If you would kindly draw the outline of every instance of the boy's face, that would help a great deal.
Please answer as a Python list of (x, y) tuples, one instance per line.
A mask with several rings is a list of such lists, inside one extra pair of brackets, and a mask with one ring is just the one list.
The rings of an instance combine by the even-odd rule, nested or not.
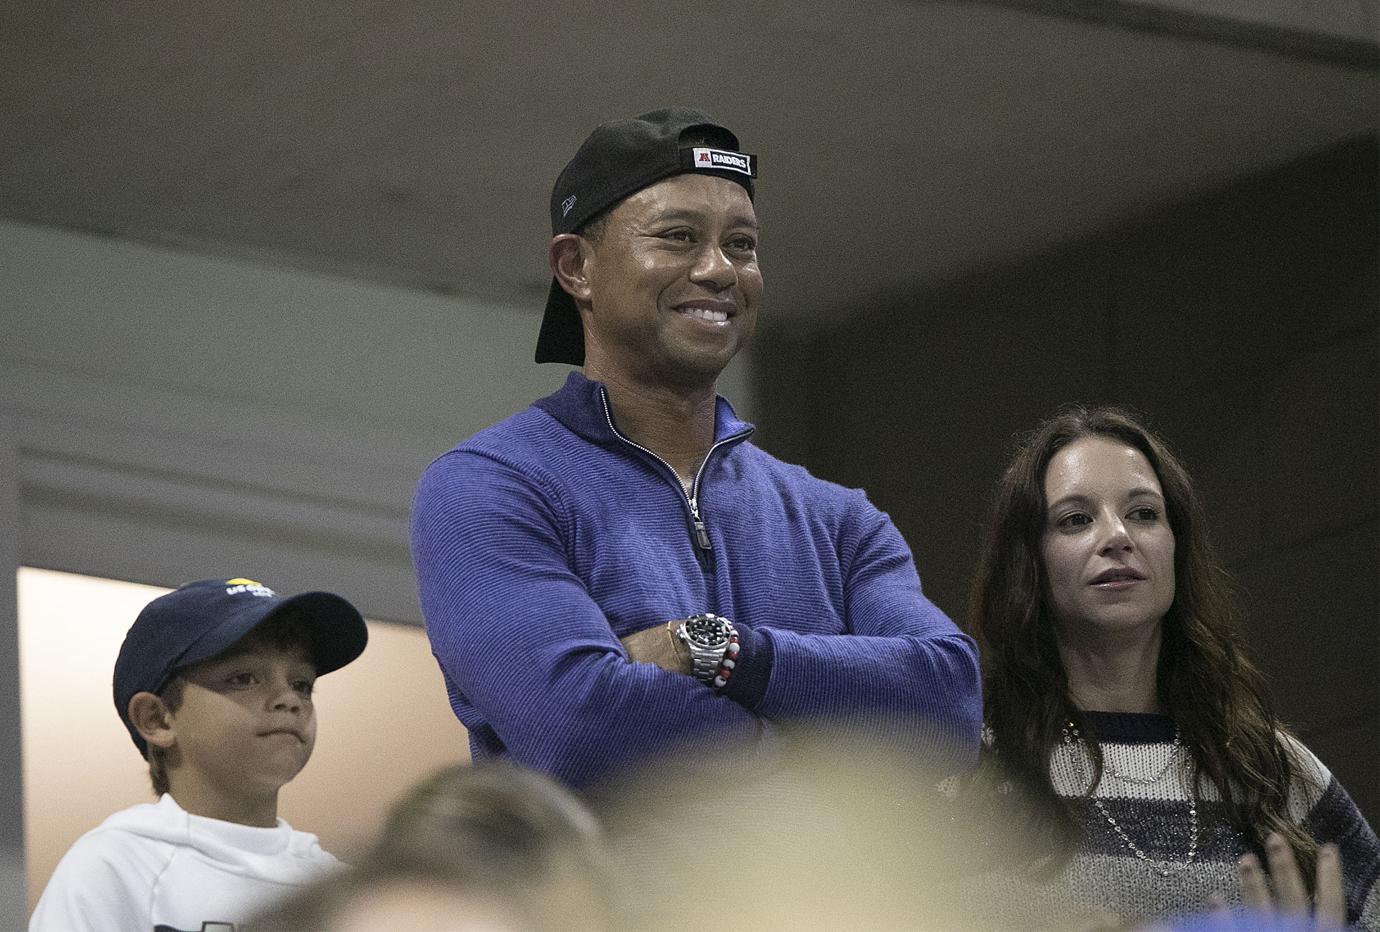
[(252, 634), (222, 654), (178, 671), (185, 683), (181, 705), (170, 717), (180, 758), (173, 786), (182, 778), (234, 795), (274, 792), (295, 777), (311, 756), (316, 736), (316, 720), (311, 696), (317, 673), (305, 647), (277, 647)]

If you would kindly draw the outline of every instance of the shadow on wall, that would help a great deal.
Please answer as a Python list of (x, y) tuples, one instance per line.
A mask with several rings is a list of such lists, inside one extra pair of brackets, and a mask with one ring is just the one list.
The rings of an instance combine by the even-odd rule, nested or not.
[(1200, 484), (1218, 547), (1246, 593), (1257, 657), (1269, 674), (1283, 715), (1346, 785), (1373, 824), (1380, 820), (1380, 650), (1376, 641), (1380, 608), (1380, 507), (1375, 494), (1380, 451), (1380, 280), (1377, 139), (1366, 135), (1279, 169), (1061, 246), (1016, 265), (985, 270), (902, 297), (876, 300), (811, 333), (766, 322), (754, 352), (761, 444), (833, 481), (866, 488), (875, 503), (892, 515), (914, 549), (926, 590), (951, 616), (961, 617), (981, 516), (1011, 439), (1068, 401), (1128, 404), (1140, 410), (1176, 447)]

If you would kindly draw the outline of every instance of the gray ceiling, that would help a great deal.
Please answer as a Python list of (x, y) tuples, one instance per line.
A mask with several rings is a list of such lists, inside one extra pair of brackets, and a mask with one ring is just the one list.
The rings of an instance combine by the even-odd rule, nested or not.
[(858, 1), (847, 5), (709, 0), (673, 3), (267, 2), (72, 4), (14, 0), (0, 14), (0, 216), (295, 265), (538, 308), (546, 285), (547, 196), (555, 174), (594, 123), (674, 102), (701, 106), (732, 126), (763, 165), (759, 199), (769, 300), (775, 313), (833, 314), (867, 299), (1025, 253), (1378, 126), (1373, 46), (1362, 40), (1329, 44), (1301, 26), (1263, 32), (1206, 18), (1125, 16), (1132, 4), (1106, 4), (1102, 23), (1068, 14), (1090, 4)]

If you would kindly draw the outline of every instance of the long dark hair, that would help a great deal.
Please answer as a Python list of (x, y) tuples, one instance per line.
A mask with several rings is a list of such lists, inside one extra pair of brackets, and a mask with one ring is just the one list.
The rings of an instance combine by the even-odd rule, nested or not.
[(1175, 539), (1175, 597), (1164, 619), (1157, 673), (1157, 691), (1161, 709), (1173, 718), (1194, 760), (1194, 781), (1208, 780), (1219, 790), (1232, 825), (1257, 849), (1271, 831), (1278, 831), (1292, 846), (1306, 876), (1311, 878), (1318, 845), (1289, 815), (1287, 797), (1299, 770), (1286, 746), (1261, 673), (1248, 657), (1241, 612), (1231, 583), (1209, 545), (1202, 508), (1188, 473), (1166, 445), (1133, 415), (1121, 408), (1068, 406), (1023, 439), (997, 485), (969, 598), (967, 624), (982, 648), (986, 723), (994, 740), (999, 774), (1030, 807), (1034, 844), (1061, 864), (1081, 839), (1070, 808), (1056, 794), (1049, 775), (1049, 760), (1066, 722), (1072, 721), (1089, 740), (1094, 766), (1090, 795), (1102, 775), (1101, 748), (1072, 699), (1057, 647), (1041, 557), (1041, 539), (1046, 522), (1045, 475), (1050, 460), (1069, 443), (1087, 436), (1105, 436), (1140, 451), (1154, 469), (1163, 490), (1167, 518)]

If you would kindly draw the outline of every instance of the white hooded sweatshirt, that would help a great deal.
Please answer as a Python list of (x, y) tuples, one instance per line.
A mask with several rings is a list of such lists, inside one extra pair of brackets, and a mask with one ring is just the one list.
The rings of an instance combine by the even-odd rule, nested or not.
[(111, 815), (102, 825), (82, 836), (60, 860), (30, 920), (29, 932), (74, 932), (114, 930), (129, 932), (232, 932), (276, 899), (331, 872), (340, 862), (321, 848), (315, 835), (294, 830), (280, 818), (275, 827), (254, 827), (188, 814), (167, 793), (156, 803), (137, 805)]

